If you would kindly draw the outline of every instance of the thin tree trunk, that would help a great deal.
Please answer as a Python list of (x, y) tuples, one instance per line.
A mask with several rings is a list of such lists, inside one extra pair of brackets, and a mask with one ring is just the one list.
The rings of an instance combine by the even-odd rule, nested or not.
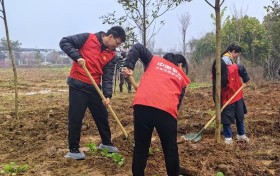
[(14, 76), (14, 80), (15, 96), (15, 111), (16, 119), (19, 119), (19, 112), (18, 95), (17, 77), (17, 74), (16, 67), (13, 54), (10, 40), (8, 28), (7, 19), (6, 15), (5, 10), (4, 0), (2, 0), (1, 5), (2, 5), (3, 15), (4, 22), (5, 26), (7, 42), (9, 51), (9, 57), (12, 63), (13, 70)]
[(143, 43), (145, 47), (147, 46), (146, 39), (146, 31), (147, 33), (146, 28), (146, 0), (143, 0)]
[(117, 85), (117, 81), (118, 73), (117, 64), (115, 67), (114, 81), (114, 92), (113, 90), (115, 96), (116, 93)]
[(221, 23), (220, 4), (220, 0), (215, 0), (215, 5), (216, 23), (216, 92), (215, 99), (216, 105), (215, 103), (216, 115), (216, 120), (215, 139), (216, 143), (219, 143), (220, 141), (221, 122), (221, 111), (220, 113), (221, 105), (221, 60), (220, 56), (221, 52)]
[(186, 57), (186, 31), (184, 31), (183, 38), (183, 56)]

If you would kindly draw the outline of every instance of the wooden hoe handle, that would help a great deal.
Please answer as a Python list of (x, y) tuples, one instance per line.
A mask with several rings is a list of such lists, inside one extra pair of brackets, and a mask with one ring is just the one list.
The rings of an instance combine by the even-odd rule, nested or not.
[[(102, 100), (106, 100), (106, 99), (102, 92), (91, 75), (85, 65), (82, 66), (82, 67), (84, 70), (86, 74), (91, 81), (93, 85), (102, 99)], [(119, 119), (113, 110), (110, 104), (108, 104), (108, 107), (114, 118), (121, 129), (123, 133), (125, 136), (125, 138), (128, 138), (128, 135), (124, 128), (119, 120)]]
[[(229, 101), (233, 101), (231, 100), (236, 97), (236, 96), (246, 85), (247, 84), (243, 84), (235, 93), (223, 106), (221, 109), (221, 113), (223, 111), (226, 106), (231, 102)], [(206, 129), (214, 120), (216, 116), (215, 114), (208, 122), (209, 123), (205, 124), (204, 129)]]
[(137, 90), (138, 86), (133, 77), (132, 76), (128, 76), (128, 79), (130, 83), (131, 83), (135, 90)]

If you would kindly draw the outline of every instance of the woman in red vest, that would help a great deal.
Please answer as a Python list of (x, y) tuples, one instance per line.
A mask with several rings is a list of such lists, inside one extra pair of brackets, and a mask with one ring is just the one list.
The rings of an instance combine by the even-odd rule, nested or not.
[[(145, 71), (142, 77), (137, 90), (136, 93), (133, 104), (134, 112), (134, 136), (135, 144), (133, 156), (132, 171), (134, 176), (143, 176), (148, 156), (152, 133), (155, 127), (160, 138), (165, 158), (167, 173), (170, 176), (179, 176), (179, 161), (177, 141), (177, 121), (178, 109), (184, 95), (186, 86), (190, 83), (190, 81), (186, 74), (188, 70), (186, 59), (182, 55), (169, 53), (161, 57), (152, 55), (150, 51), (142, 45), (138, 43), (133, 46), (128, 53), (127, 58), (123, 66), (129, 69), (123, 69), (124, 74), (131, 75), (137, 61), (139, 58), (145, 66)], [(184, 72), (182, 68), (184, 68), (186, 72)]]
[[(222, 55), (221, 62), (221, 101), (222, 105), (226, 103), (242, 85), (242, 81), (245, 83), (247, 83), (251, 80), (244, 66), (235, 63), (236, 57), (237, 59), (241, 52), (241, 47), (236, 45), (230, 45), (227, 49)], [(245, 135), (244, 118), (244, 114), (248, 113), (243, 97), (241, 90), (236, 96), (224, 109), (221, 114), (221, 122), (223, 125), (223, 132), (225, 139), (226, 144), (233, 144), (231, 125), (232, 124), (236, 123), (237, 129), (237, 140), (243, 140), (249, 142), (249, 138)], [(213, 100), (215, 96), (216, 72), (216, 64), (215, 60), (212, 67), (213, 83)]]
[[(84, 153), (79, 150), (80, 136), (83, 118), (88, 107), (94, 119), (98, 129), (102, 142), (99, 147), (99, 149), (107, 148), (111, 152), (118, 152), (117, 148), (113, 146), (111, 139), (111, 133), (108, 120), (108, 113), (106, 107), (109, 103), (112, 96), (112, 84), (115, 65), (117, 61), (117, 57), (115, 57), (115, 48), (119, 46), (123, 42), (125, 42), (126, 36), (124, 29), (119, 26), (114, 26), (106, 32), (90, 33), (84, 33), (62, 38), (60, 42), (60, 47), (73, 61), (71, 70), (67, 82), (69, 86), (69, 100), (68, 123), (68, 134), (69, 152), (64, 156), (66, 157), (78, 160), (85, 159)], [(82, 67), (85, 64), (91, 75), (99, 87), (102, 85), (102, 90), (106, 100), (103, 103), (101, 98), (84, 71)]]

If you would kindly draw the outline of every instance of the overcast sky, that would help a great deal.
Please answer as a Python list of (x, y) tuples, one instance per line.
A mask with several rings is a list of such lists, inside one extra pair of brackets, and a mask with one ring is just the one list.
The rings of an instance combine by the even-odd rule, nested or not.
[[(22, 43), (22, 48), (34, 48), (59, 49), (58, 43), (62, 37), (79, 33), (90, 32), (107, 31), (111, 26), (102, 24), (102, 20), (99, 17), (110, 12), (116, 11), (120, 14), (123, 14), (122, 8), (117, 2), (117, 0), (5, 0), (6, 10), (10, 35), (11, 40), (17, 40)], [(175, 49), (179, 51), (181, 47), (180, 42), (179, 24), (178, 17), (188, 11), (191, 17), (189, 27), (187, 33), (187, 40), (200, 37), (207, 32), (215, 30), (210, 14), (214, 12), (213, 8), (208, 5), (204, 0), (193, 0), (192, 2), (182, 4), (174, 10), (168, 12), (161, 18), (165, 20), (165, 25), (157, 35), (155, 39), (155, 48), (162, 48), (165, 50)], [(225, 0), (223, 7), (227, 6), (226, 16), (234, 14), (234, 9), (241, 10), (245, 14), (249, 16), (255, 17), (262, 21), (266, 13), (264, 6), (271, 4), (271, 0)], [(5, 37), (4, 24), (2, 21), (0, 24), (0, 38)], [(214, 4), (214, 0), (208, 0)]]

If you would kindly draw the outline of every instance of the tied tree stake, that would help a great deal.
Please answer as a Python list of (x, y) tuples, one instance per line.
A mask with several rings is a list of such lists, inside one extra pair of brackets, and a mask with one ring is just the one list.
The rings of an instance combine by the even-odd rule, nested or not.
[[(221, 121), (220, 101), (221, 99), (221, 56), (220, 58), (221, 50), (221, 7), (225, 1), (226, 0), (215, 0), (215, 5), (212, 5), (208, 0), (204, 0), (207, 4), (215, 10), (215, 16), (216, 36), (216, 59), (215, 57), (216, 63), (216, 86), (215, 91), (216, 89), (215, 99), (216, 119), (215, 139), (216, 143), (219, 143), (220, 141)], [(193, 0), (171, 0), (169, 1), (180, 3), (185, 1), (190, 2)]]
[(7, 43), (9, 51), (9, 57), (12, 63), (13, 70), (14, 76), (14, 80), (15, 96), (15, 111), (16, 119), (19, 119), (18, 111), (19, 111), (18, 97), (18, 93), (17, 78), (17, 73), (16, 69), (15, 62), (12, 50), (11, 43), (9, 35), (8, 25), (7, 22), (7, 18), (5, 10), (4, 0), (0, 0), (1, 6), (0, 12), (2, 13), (2, 17), (0, 13), (0, 17), (4, 20), (5, 29), (6, 33)]
[(208, 0), (205, 0), (206, 3), (212, 7), (215, 11), (215, 15), (216, 35), (216, 79), (216, 86), (215, 90), (216, 90), (215, 98), (216, 120), (215, 139), (216, 143), (219, 143), (220, 141), (221, 121), (221, 112), (220, 108), (221, 92), (221, 56), (220, 58), (221, 50), (221, 7), (225, 0), (215, 0), (215, 6), (211, 4)]

